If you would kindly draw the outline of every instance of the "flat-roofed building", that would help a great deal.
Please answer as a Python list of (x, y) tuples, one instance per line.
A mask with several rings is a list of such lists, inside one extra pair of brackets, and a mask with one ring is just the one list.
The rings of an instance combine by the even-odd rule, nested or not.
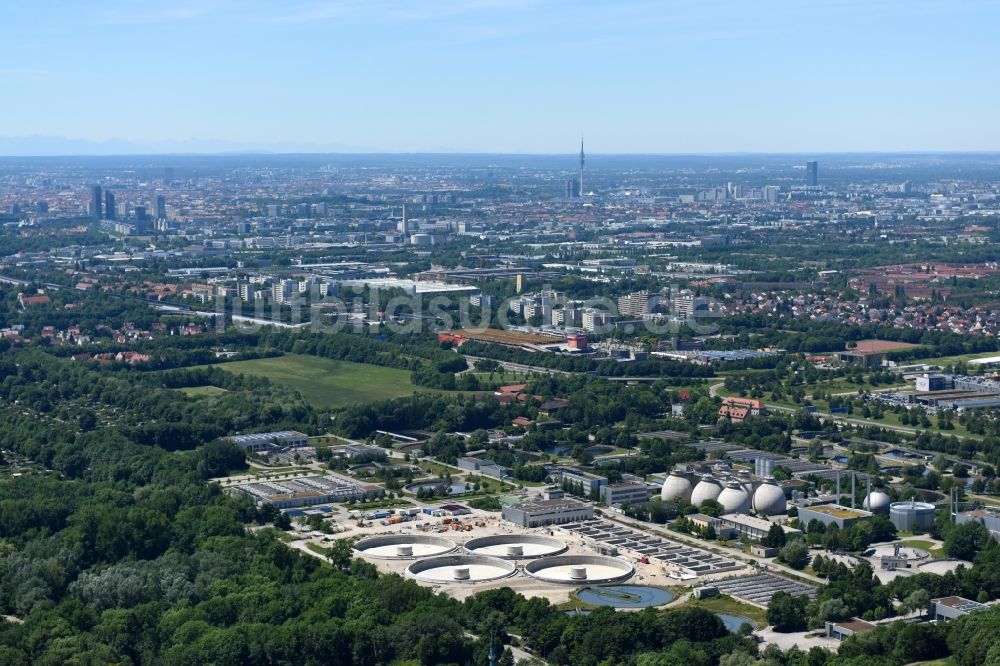
[(308, 445), (308, 436), (300, 432), (294, 431), (279, 431), (275, 432), (255, 433), (232, 436), (225, 438), (246, 450), (252, 452), (258, 452), (270, 450), (276, 447), (299, 447)]
[(857, 522), (871, 518), (873, 513), (858, 509), (854, 509), (835, 504), (825, 504), (806, 507), (800, 507), (798, 511), (798, 519), (801, 525), (808, 525), (811, 520), (815, 519), (826, 526), (835, 525), (843, 529)]
[(839, 622), (825, 622), (826, 636), (839, 641), (843, 641), (856, 634), (867, 633), (875, 631), (876, 627), (874, 624), (855, 618)]
[(608, 481), (607, 477), (580, 470), (568, 468), (560, 468), (561, 483), (567, 483), (572, 486), (577, 488), (585, 494), (599, 492), (602, 487), (607, 485)]
[[(725, 514), (720, 517), (721, 524), (725, 527), (731, 528), (742, 536), (746, 536), (753, 539), (760, 539), (767, 535), (772, 526), (777, 524), (765, 519), (744, 514), (738, 513), (733, 513), (729, 514)], [(780, 525), (786, 536), (801, 534), (800, 530), (784, 525)]]
[(622, 504), (639, 505), (648, 503), (650, 498), (650, 489), (643, 483), (620, 483), (610, 484), (610, 483), (601, 487), (601, 498), (604, 503), (610, 506), (618, 505)]
[(988, 609), (986, 605), (958, 596), (950, 596), (931, 600), (928, 613), (932, 620), (939, 621), (945, 621), (960, 618), (975, 612), (979, 612)]
[(380, 490), (377, 486), (370, 484), (361, 484), (351, 479), (333, 474), (323, 476), (305, 477), (288, 480), (262, 480), (245, 483), (230, 487), (227, 491), (247, 495), (258, 505), (270, 504), (280, 509), (315, 505), (361, 498), (375, 494)]
[(501, 513), (503, 519), (522, 527), (530, 528), (571, 523), (592, 519), (594, 515), (592, 505), (572, 499), (571, 498), (532, 501), (513, 506), (504, 506)]
[(1000, 541), (1000, 511), (983, 508), (954, 514), (956, 524), (961, 524), (969, 522), (977, 522), (985, 526), (994, 540)]

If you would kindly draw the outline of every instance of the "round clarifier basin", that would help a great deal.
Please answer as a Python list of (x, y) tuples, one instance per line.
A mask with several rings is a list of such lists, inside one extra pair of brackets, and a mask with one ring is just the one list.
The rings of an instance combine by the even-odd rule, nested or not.
[(960, 560), (950, 559), (948, 560), (933, 560), (919, 565), (917, 568), (920, 573), (931, 573), (939, 575), (943, 575), (949, 572), (953, 572), (961, 565), (969, 566), (967, 562), (963, 562)]
[(516, 568), (513, 562), (496, 558), (478, 555), (446, 555), (418, 560), (407, 567), (406, 574), (417, 581), (440, 584), (449, 583), (474, 583), (498, 580), (514, 575)]
[(590, 583), (594, 584), (624, 581), (633, 575), (634, 569), (627, 561), (617, 558), (598, 555), (565, 555), (537, 559), (524, 566), (525, 573), (537, 579), (548, 582), (566, 584)]
[(504, 535), (487, 536), (470, 539), (465, 545), (465, 550), (473, 554), (510, 559), (530, 559), (557, 555), (567, 550), (567, 545), (560, 539), (549, 536), (508, 534)]
[(452, 552), (457, 548), (456, 544), (449, 539), (440, 536), (417, 534), (395, 534), (369, 537), (358, 541), (354, 546), (355, 552), (361, 556), (378, 559), (408, 559), (437, 556)]
[(641, 608), (665, 605), (675, 598), (672, 592), (656, 587), (637, 585), (611, 585), (609, 586), (595, 586), (582, 589), (577, 594), (578, 600), (592, 605), (619, 608)]

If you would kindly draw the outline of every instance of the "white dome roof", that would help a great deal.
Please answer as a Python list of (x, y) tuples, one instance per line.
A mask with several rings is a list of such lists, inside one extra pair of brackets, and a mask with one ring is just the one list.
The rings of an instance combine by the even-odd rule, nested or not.
[(721, 485), (713, 477), (705, 475), (702, 479), (694, 488), (692, 492), (690, 501), (694, 506), (698, 506), (706, 500), (717, 500), (722, 490)]
[(749, 509), (750, 498), (745, 490), (737, 482), (731, 482), (727, 486), (720, 494), (717, 499), (722, 506), (725, 513), (746, 513)]
[(661, 499), (664, 501), (680, 501), (689, 502), (692, 495), (693, 485), (690, 479), (677, 471), (673, 471), (666, 479), (661, 490)]
[(768, 478), (758, 487), (753, 496), (753, 508), (756, 513), (762, 515), (780, 515), (786, 513), (786, 500), (784, 492), (773, 478)]
[(870, 511), (883, 511), (888, 509), (891, 502), (890, 497), (885, 493), (881, 491), (872, 491), (865, 499), (863, 503), (863, 509)]

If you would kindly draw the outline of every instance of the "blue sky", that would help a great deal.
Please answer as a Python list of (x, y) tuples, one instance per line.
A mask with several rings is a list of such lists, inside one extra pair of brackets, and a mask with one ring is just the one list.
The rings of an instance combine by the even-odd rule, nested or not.
[(800, 152), (958, 150), (1000, 150), (1000, 86), (996, 85), (1000, 53), (1000, 3), (993, 0), (620, 0), (616, 2), (545, 0), (194, 0), (190, 2), (5, 0), (0, 28), (0, 136), (55, 136), (94, 141), (122, 139), (139, 143), (214, 146), (220, 140), (238, 148), (571, 153), (585, 131), (589, 152)]

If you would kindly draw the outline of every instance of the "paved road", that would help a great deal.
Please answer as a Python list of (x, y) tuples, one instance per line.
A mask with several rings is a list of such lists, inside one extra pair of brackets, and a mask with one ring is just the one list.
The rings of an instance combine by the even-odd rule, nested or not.
[(473, 363), (479, 360), (492, 360), (497, 362), (499, 366), (508, 371), (512, 371), (522, 373), (531, 373), (555, 375), (562, 375), (585, 374), (587, 373), (577, 373), (548, 368), (492, 359), (488, 359), (481, 357), (465, 356), (466, 359)]

